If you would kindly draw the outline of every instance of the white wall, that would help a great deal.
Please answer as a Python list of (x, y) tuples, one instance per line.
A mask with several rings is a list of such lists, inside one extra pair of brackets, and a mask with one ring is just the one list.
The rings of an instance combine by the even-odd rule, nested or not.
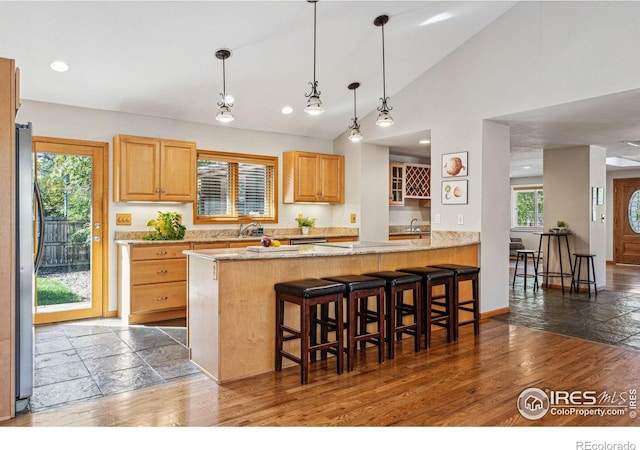
[[(483, 145), (483, 120), (504, 115), (640, 88), (640, 60), (629, 59), (627, 55), (640, 53), (640, 2), (520, 2), (400, 92), (392, 94), (389, 103), (393, 108), (394, 125), (389, 129), (382, 130), (374, 124), (376, 113), (369, 114), (361, 120), (361, 130), (368, 139), (388, 138), (392, 134), (398, 136), (431, 129), (432, 161), (439, 161), (443, 153), (469, 151), (469, 204), (459, 206), (441, 205), (439, 201), (432, 201), (431, 215), (440, 214), (441, 224), (431, 221), (432, 229), (482, 231), (482, 253), (501, 255), (505, 252), (502, 241), (491, 244), (485, 240), (485, 232), (500, 234), (506, 241), (509, 234), (509, 222), (496, 223), (494, 227), (483, 226), (482, 221), (491, 221), (491, 216), (481, 214), (484, 208), (494, 207), (481, 193), (485, 180), (508, 179), (508, 166), (493, 163), (496, 159), (507, 157), (500, 151), (497, 155)], [(490, 298), (494, 305), (508, 306), (508, 286), (485, 279), (482, 271), (482, 310), (487, 311), (486, 299)], [(432, 198), (439, 199), (441, 174), (433, 172)], [(499, 199), (508, 198), (509, 181), (503, 183), (504, 194), (499, 194)], [(464, 216), (463, 224), (458, 226), (457, 217), (460, 213)]]
[[(139, 204), (139, 203), (112, 202), (112, 138), (117, 134), (126, 134), (192, 141), (197, 142), (199, 149), (279, 156), (279, 172), (282, 173), (282, 151), (299, 150), (326, 153), (333, 153), (333, 143), (325, 140), (274, 133), (259, 132), (219, 126), (186, 122), (138, 115), (96, 110), (23, 100), (17, 118), (18, 123), (33, 122), (34, 135), (41, 136), (108, 142), (110, 151), (109, 176), (110, 189), (109, 208), (109, 310), (117, 309), (116, 247), (114, 242), (115, 231), (129, 231), (146, 230), (147, 221), (157, 216), (158, 210), (179, 212), (183, 214), (183, 222), (188, 229), (201, 228), (226, 228), (230, 226), (194, 225), (192, 204), (169, 204), (164, 206), (160, 203)], [(296, 204), (279, 204), (279, 227), (296, 227), (295, 219), (300, 213), (317, 218), (316, 226), (332, 226), (334, 222), (334, 207), (330, 205)], [(115, 214), (121, 212), (132, 213), (132, 226), (115, 226)], [(278, 183), (279, 199), (282, 199), (282, 183)]]

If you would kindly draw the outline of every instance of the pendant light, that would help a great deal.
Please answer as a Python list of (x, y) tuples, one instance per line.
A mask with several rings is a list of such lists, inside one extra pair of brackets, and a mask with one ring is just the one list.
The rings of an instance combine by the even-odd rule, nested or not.
[(389, 111), (393, 109), (387, 105), (388, 98), (386, 95), (385, 63), (384, 34), (384, 25), (388, 22), (389, 18), (387, 15), (380, 15), (374, 21), (374, 25), (382, 28), (382, 55), (383, 77), (383, 95), (381, 99), (382, 105), (376, 109), (380, 112), (376, 121), (376, 125), (383, 127), (387, 127), (393, 124), (393, 119), (390, 114)]
[(228, 123), (233, 121), (234, 119), (230, 109), (233, 105), (226, 93), (225, 63), (225, 60), (231, 56), (231, 51), (227, 49), (218, 49), (215, 54), (216, 58), (222, 60), (223, 66), (223, 91), (221, 94), (221, 101), (216, 104), (220, 107), (218, 114), (216, 116), (216, 120), (223, 123)]
[(360, 82), (355, 82), (348, 85), (348, 89), (353, 90), (354, 96), (354, 116), (352, 120), (352, 123), (349, 128), (350, 130), (348, 138), (350, 140), (353, 142), (358, 142), (362, 140), (363, 136), (360, 131), (360, 126), (357, 121), (356, 104), (356, 89), (360, 86)]
[(320, 98), (320, 93), (317, 89), (318, 83), (316, 79), (316, 6), (317, 0), (306, 0), (309, 2), (314, 4), (314, 28), (313, 63), (313, 82), (310, 82), (311, 88), (310, 93), (304, 95), (308, 98), (306, 108), (303, 110), (310, 115), (318, 115), (324, 112)]

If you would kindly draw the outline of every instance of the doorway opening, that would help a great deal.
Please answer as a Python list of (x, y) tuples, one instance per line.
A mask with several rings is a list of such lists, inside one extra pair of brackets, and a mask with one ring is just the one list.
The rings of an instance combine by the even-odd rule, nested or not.
[(106, 276), (108, 248), (104, 238), (107, 234), (108, 200), (108, 143), (41, 137), (33, 137), (34, 163), (34, 177), (37, 181), (35, 192), (36, 199), (34, 229), (36, 248), (36, 290), (34, 310), (34, 324), (38, 324), (105, 316), (108, 308), (108, 296)]

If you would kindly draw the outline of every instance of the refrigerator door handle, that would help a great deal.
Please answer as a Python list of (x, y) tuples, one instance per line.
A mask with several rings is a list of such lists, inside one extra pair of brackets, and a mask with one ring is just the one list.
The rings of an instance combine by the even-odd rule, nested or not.
[(37, 181), (34, 181), (34, 188), (35, 206), (38, 219), (38, 227), (36, 235), (37, 242), (36, 255), (35, 254), (34, 269), (37, 273), (42, 262), (44, 243), (44, 213), (42, 195)]

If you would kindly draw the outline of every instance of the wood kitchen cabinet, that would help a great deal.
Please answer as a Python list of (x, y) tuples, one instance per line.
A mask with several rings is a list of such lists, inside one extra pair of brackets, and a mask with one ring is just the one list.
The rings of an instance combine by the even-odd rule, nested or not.
[(389, 205), (400, 206), (404, 205), (404, 163), (389, 163)]
[(404, 181), (405, 194), (405, 198), (426, 199), (430, 199), (431, 170), (430, 165), (421, 164), (405, 163)]
[(340, 155), (323, 154), (298, 151), (283, 152), (283, 203), (304, 202), (344, 203), (344, 157)]
[(118, 309), (122, 318), (127, 320), (129, 324), (137, 324), (162, 320), (186, 317), (186, 257), (182, 252), (191, 248), (190, 244), (182, 243), (178, 244), (123, 244), (118, 246)]
[[(430, 199), (431, 171), (430, 165), (413, 163), (403, 163), (391, 162), (389, 165), (389, 205), (402, 206), (405, 204), (405, 199), (419, 199), (424, 201)], [(421, 208), (428, 205), (420, 203)]]
[(196, 191), (196, 143), (192, 142), (123, 135), (116, 135), (114, 139), (114, 181), (113, 185), (114, 201), (158, 201), (191, 202), (195, 201)]

